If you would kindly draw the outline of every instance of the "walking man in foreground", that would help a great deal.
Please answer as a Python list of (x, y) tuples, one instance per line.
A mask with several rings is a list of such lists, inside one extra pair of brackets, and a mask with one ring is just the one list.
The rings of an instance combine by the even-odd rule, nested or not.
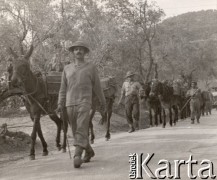
[[(74, 154), (74, 167), (79, 168), (83, 162), (89, 162), (90, 160), (95, 154), (89, 142), (88, 134), (90, 117), (90, 111), (92, 104), (92, 99), (93, 93), (98, 97), (102, 110), (105, 110), (106, 104), (105, 98), (101, 86), (100, 81), (96, 67), (91, 62), (85, 62), (84, 56), (89, 52), (89, 48), (82, 41), (78, 41), (71, 45), (68, 50), (73, 53), (74, 57), (74, 61), (64, 67), (62, 75), (61, 85), (59, 93), (58, 104), (57, 110), (60, 111), (66, 108), (67, 114), (74, 138), (75, 153)], [(83, 160), (82, 157), (83, 150), (85, 150), (85, 154)]]
[[(124, 98), (124, 102), (125, 108), (126, 116), (129, 127), (130, 128), (128, 132), (130, 133), (135, 131), (135, 128), (138, 128), (139, 116), (140, 113), (139, 108), (139, 91), (141, 88), (141, 87), (140, 83), (135, 81), (135, 73), (134, 73), (130, 71), (128, 73), (127, 71), (126, 77), (125, 75), (126, 80), (123, 84), (121, 92), (121, 96), (118, 105), (122, 104)], [(135, 120), (135, 124), (133, 124), (133, 119)]]

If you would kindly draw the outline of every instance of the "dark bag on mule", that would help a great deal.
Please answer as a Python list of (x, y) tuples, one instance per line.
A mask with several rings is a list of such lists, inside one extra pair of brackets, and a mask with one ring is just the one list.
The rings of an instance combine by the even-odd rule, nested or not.
[(117, 83), (115, 77), (107, 77), (105, 78), (104, 78), (100, 80), (102, 88), (104, 92), (105, 97), (110, 97), (114, 95), (115, 95), (115, 94), (117, 90)]

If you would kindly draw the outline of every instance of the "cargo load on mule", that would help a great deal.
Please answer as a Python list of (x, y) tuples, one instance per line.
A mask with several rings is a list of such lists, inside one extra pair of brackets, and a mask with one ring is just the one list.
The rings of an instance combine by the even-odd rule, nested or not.
[[(61, 72), (51, 71), (46, 76), (46, 80), (47, 92), (48, 96), (51, 95), (58, 95), (60, 87), (61, 81), (61, 77), (62, 73)], [(116, 85), (116, 81), (115, 77), (106, 77), (101, 79), (100, 78), (101, 85), (104, 92), (105, 97), (109, 98), (110, 97), (115, 94), (116, 90), (117, 92)]]
[(117, 90), (117, 83), (115, 77), (106, 77), (101, 79), (100, 80), (101, 84), (105, 97), (108, 98), (116, 94)]
[(172, 87), (173, 85), (173, 95), (177, 95), (181, 96), (183, 94), (182, 87), (180, 86), (182, 86), (180, 82), (176, 81), (174, 81)]
[(59, 93), (59, 92), (61, 81), (62, 72), (51, 71), (46, 75), (46, 79), (47, 93), (49, 95), (58, 95)]
[(47, 108), (48, 112), (53, 109), (56, 109), (57, 107), (58, 96), (60, 87), (61, 81), (62, 72), (52, 71), (51, 71), (42, 78), (44, 78), (45, 88), (47, 99)]

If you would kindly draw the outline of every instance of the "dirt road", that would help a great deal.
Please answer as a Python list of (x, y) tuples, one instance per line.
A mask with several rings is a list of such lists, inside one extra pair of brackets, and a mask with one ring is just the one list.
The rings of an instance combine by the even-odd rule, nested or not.
[[(58, 179), (95, 180), (124, 180), (129, 179), (129, 173), (130, 169), (129, 158), (129, 153), (143, 153), (143, 162), (147, 156), (147, 153), (151, 154), (154, 153), (154, 155), (150, 160), (148, 166), (153, 173), (155, 173), (156, 169), (163, 166), (158, 164), (161, 159), (168, 160), (171, 166), (171, 174), (175, 176), (175, 164), (174, 160), (185, 160), (186, 162), (192, 157), (193, 160), (197, 160), (197, 164), (192, 165), (192, 175), (197, 175), (197, 179), (201, 179), (198, 175), (199, 169), (205, 165), (200, 165), (203, 159), (206, 159), (213, 163), (213, 173), (217, 175), (217, 112), (213, 109), (213, 115), (202, 117), (200, 124), (190, 124), (190, 120), (179, 121), (175, 127), (170, 127), (168, 126), (164, 129), (160, 127), (156, 127), (137, 131), (131, 134), (124, 132), (113, 135), (111, 140), (107, 142), (102, 138), (98, 139), (93, 146), (96, 153), (96, 156), (92, 159), (90, 163), (84, 164), (83, 163), (81, 169), (74, 169), (73, 164), (73, 160), (69, 159), (68, 153), (64, 153), (54, 151), (46, 157), (42, 157), (38, 151), (37, 154), (37, 159), (33, 161), (29, 161), (28, 158), (18, 161), (14, 164), (10, 164), (1, 168), (0, 171), (0, 179), (11, 180), (49, 179)], [(188, 173), (188, 164), (183, 164), (180, 169), (180, 179), (186, 180), (190, 179)], [(151, 175), (150, 170), (147, 175), (143, 168), (141, 172), (143, 179), (149, 179), (148, 174)], [(209, 174), (209, 171), (205, 171), (204, 175)], [(74, 149), (71, 145), (71, 150), (73, 154)], [(166, 170), (161, 173), (166, 175)], [(147, 170), (146, 165), (144, 168)]]

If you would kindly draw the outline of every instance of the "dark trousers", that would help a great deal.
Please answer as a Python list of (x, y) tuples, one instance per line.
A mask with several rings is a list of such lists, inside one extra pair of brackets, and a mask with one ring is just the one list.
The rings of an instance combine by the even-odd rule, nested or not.
[(127, 121), (130, 126), (133, 126), (133, 119), (136, 121), (134, 122), (138, 124), (139, 118), (139, 113), (140, 115), (139, 108), (139, 100), (137, 96), (135, 95), (130, 95), (126, 97), (125, 98), (125, 109)]

